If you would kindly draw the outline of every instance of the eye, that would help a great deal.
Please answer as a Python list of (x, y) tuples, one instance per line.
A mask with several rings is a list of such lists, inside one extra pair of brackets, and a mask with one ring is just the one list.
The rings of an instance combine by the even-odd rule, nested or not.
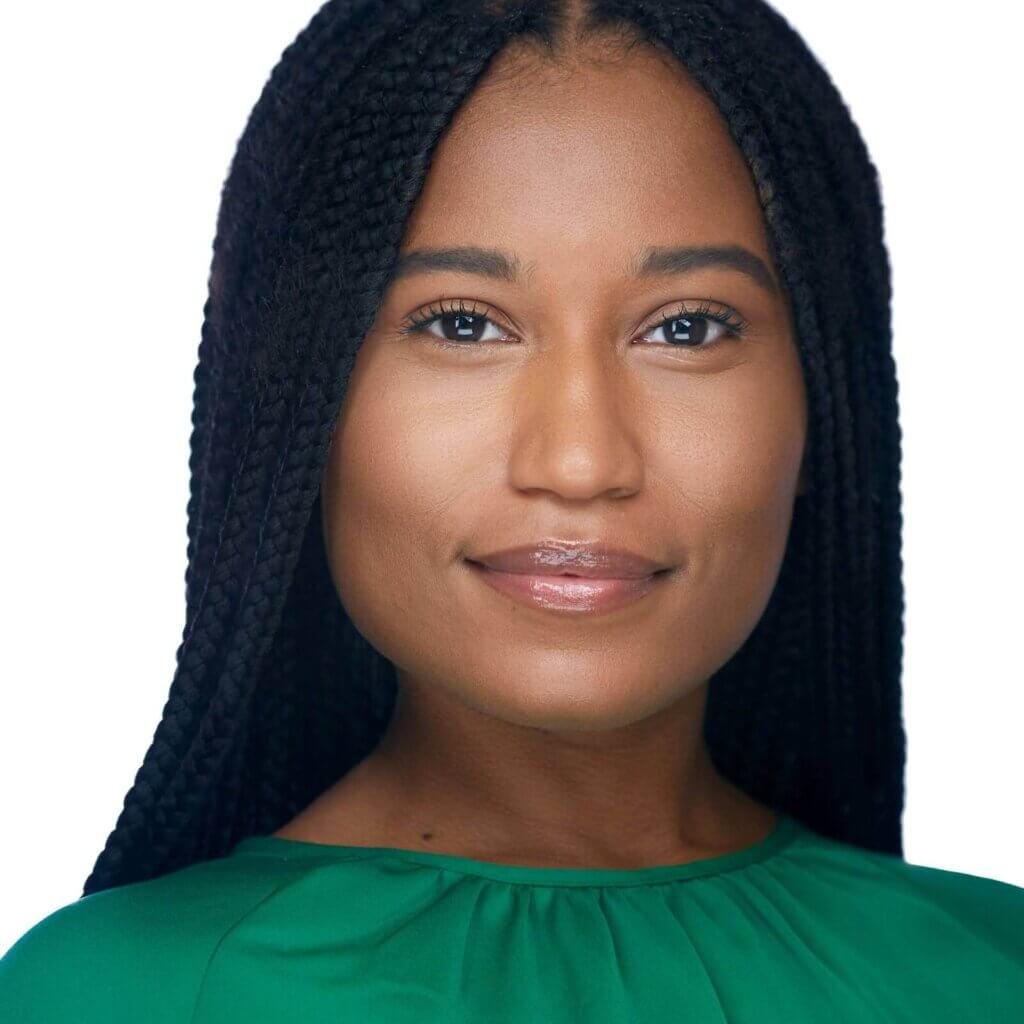
[(475, 305), (460, 299), (446, 305), (444, 301), (430, 306), (410, 316), (406, 322), (399, 327), (400, 332), (407, 334), (429, 334), (440, 339), (442, 344), (446, 343), (457, 346), (499, 340), (505, 336), (495, 322), (480, 312)]
[[(404, 334), (426, 334), (438, 339), (438, 344), (449, 347), (470, 347), (487, 342), (504, 340), (508, 334), (474, 303), (458, 299), (440, 301), (412, 314), (397, 329)], [(694, 310), (682, 303), (670, 314), (650, 323), (644, 330), (651, 335), (661, 332), (660, 344), (664, 347), (692, 349), (706, 349), (718, 344), (726, 337), (740, 338), (747, 329), (747, 322), (727, 308), (715, 309), (708, 300), (702, 300)]]
[(670, 315), (653, 322), (644, 329), (646, 333), (660, 335), (660, 343), (666, 347), (694, 349), (704, 349), (716, 346), (725, 336), (741, 337), (748, 324), (731, 310), (714, 310), (709, 302), (704, 301), (695, 309), (689, 309), (683, 304)]

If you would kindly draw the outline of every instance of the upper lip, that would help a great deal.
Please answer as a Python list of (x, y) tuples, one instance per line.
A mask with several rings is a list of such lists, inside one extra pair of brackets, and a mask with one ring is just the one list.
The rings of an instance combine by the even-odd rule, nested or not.
[(543, 540), (537, 542), (493, 552), (484, 555), (468, 557), (470, 561), (477, 562), (497, 571), (535, 575), (570, 575), (592, 578), (642, 578), (669, 567), (630, 550), (596, 542), (555, 540)]

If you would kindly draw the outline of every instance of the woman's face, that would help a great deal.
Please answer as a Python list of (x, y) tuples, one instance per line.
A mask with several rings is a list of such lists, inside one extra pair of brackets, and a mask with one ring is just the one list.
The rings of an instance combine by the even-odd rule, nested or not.
[[(805, 391), (787, 303), (780, 292), (750, 174), (713, 103), (682, 72), (642, 49), (617, 62), (552, 69), (537, 61), (513, 65), (508, 50), (463, 107), (437, 149), (401, 246), (401, 255), (420, 253), (392, 283), (358, 355), (323, 478), (323, 525), (333, 579), (345, 609), (360, 632), (397, 667), (402, 690), (438, 694), (505, 721), (548, 729), (591, 730), (624, 726), (665, 709), (701, 685), (742, 646), (767, 605), (785, 550), (806, 436)], [(522, 602), (492, 587), (466, 558), (551, 540), (585, 542), (631, 550), (669, 569), (642, 597), (615, 608), (559, 608)], [(694, 247), (743, 252), (728, 262), (674, 257), (669, 251)], [(484, 259), (431, 261), (432, 250), (485, 250)]]

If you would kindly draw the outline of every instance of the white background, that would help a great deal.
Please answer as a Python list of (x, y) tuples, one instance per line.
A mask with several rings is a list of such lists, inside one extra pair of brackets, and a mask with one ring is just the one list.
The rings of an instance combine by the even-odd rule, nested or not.
[[(2, 16), (3, 204), (0, 407), (3, 451), (3, 656), (0, 727), (3, 838), (0, 842), (0, 950), (43, 916), (78, 897), (161, 717), (183, 628), (188, 446), (192, 385), (219, 192), (245, 121), (279, 55), (319, 7), (319, 1), (192, 0), (156, 7), (126, 0), (9, 5)], [(894, 277), (895, 342), (904, 435), (906, 638), (904, 697), (909, 750), (904, 855), (910, 861), (1024, 884), (1021, 619), (1024, 552), (1020, 485), (1024, 364), (1020, 293), (1019, 41), (1003, 3), (937, 4), (779, 0), (777, 7), (801, 32), (842, 91), (880, 169)]]

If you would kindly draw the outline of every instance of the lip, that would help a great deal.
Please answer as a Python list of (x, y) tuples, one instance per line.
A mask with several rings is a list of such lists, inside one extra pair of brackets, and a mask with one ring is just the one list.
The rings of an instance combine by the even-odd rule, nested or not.
[(629, 550), (591, 542), (554, 540), (545, 540), (476, 556), (470, 556), (469, 560), (498, 572), (555, 576), (566, 575), (596, 579), (641, 579), (670, 567)]
[(609, 612), (632, 603), (661, 585), (670, 568), (629, 550), (588, 543), (547, 541), (465, 559), (468, 566), (481, 580), (497, 591), (522, 603), (545, 609), (581, 613)]

